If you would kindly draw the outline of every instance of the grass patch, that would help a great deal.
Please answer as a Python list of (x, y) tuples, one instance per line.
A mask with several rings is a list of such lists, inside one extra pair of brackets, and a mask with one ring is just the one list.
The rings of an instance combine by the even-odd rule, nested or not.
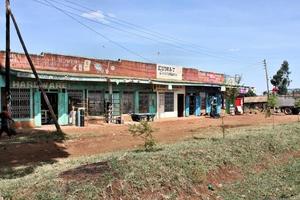
[[(225, 199), (252, 199), (254, 191), (258, 199), (279, 198), (295, 196), (300, 194), (299, 181), (299, 160), (288, 162), (263, 171), (256, 176), (252, 167), (265, 160), (266, 156), (275, 157), (300, 150), (300, 124), (278, 125), (275, 132), (271, 127), (248, 128), (242, 127), (230, 130), (225, 139), (217, 138), (201, 138), (196, 136), (192, 139), (174, 144), (159, 146), (160, 151), (148, 152), (139, 151), (119, 152), (102, 155), (72, 159), (68, 159), (52, 164), (48, 164), (35, 168), (34, 172), (26, 176), (21, 177), (10, 174), (10, 178), (0, 177), (0, 196), (16, 199), (120, 199), (160, 199), (193, 198), (197, 199), (220, 196)], [(272, 190), (278, 182), (278, 193)], [(246, 188), (253, 187), (249, 194)], [(66, 173), (70, 176), (61, 176)], [(263, 185), (258, 184), (260, 179)], [(279, 185), (285, 181), (285, 185)], [(209, 190), (207, 185), (212, 186)], [(288, 188), (292, 188), (291, 193)]]

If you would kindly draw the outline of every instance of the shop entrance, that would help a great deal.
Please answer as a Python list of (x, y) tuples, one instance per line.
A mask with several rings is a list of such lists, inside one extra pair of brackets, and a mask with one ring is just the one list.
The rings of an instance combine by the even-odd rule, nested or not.
[(184, 115), (184, 94), (178, 94), (177, 99), (177, 103), (178, 117), (183, 117)]
[[(42, 95), (41, 96), (41, 115), (42, 125), (47, 124), (53, 124), (54, 122), (54, 121), (51, 116), (50, 112), (46, 103)], [(47, 93), (46, 93), (50, 103), (56, 116), (58, 116), (58, 94), (54, 92), (49, 92)]]
[(190, 102), (189, 115), (195, 115), (196, 107), (196, 96), (192, 95), (194, 96), (190, 96)]

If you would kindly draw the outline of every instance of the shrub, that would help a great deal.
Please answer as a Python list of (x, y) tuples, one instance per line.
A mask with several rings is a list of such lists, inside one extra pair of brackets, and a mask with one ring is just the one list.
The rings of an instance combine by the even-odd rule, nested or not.
[(129, 128), (129, 132), (135, 137), (140, 137), (144, 139), (144, 147), (146, 151), (153, 151), (156, 144), (156, 142), (152, 134), (154, 131), (151, 126), (147, 121), (142, 121), (138, 124), (130, 125)]
[(270, 117), (272, 113), (271, 112), (271, 108), (273, 108), (273, 109), (277, 107), (278, 103), (278, 99), (276, 95), (274, 94), (272, 95), (270, 95), (268, 99), (266, 112), (265, 115), (266, 117)]

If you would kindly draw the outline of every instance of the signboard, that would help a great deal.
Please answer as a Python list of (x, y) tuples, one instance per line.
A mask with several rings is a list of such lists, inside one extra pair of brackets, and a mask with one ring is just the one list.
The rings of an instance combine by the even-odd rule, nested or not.
[[(34, 81), (21, 81), (15, 80), (17, 81), (12, 81), (12, 85), (11, 83), (12, 88), (21, 88), (19, 89), (28, 88), (38, 88), (38, 86), (36, 82)], [(67, 88), (67, 84), (64, 82), (43, 82), (43, 88), (48, 89), (63, 89)]]
[(157, 79), (176, 80), (182, 80), (182, 68), (180, 67), (168, 65), (158, 64), (156, 68), (156, 71)]

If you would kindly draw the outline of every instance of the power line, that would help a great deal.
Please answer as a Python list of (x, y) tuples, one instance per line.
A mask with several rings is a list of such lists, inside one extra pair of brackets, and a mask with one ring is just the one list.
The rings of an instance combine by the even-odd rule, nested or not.
[[(74, 20), (78, 23), (92, 31), (99, 35), (110, 42), (114, 43), (114, 44), (123, 49), (149, 62), (154, 62), (150, 60), (139, 54), (116, 42), (112, 40), (106, 36), (100, 33), (91, 27), (78, 20), (78, 19), (72, 16), (73, 15), (84, 19), (87, 20), (115, 29), (123, 32), (123, 30), (106, 24), (104, 24), (96, 20), (90, 19), (77, 14), (63, 9), (53, 4), (46, 0), (40, 1), (42, 0), (32, 0), (34, 1), (49, 7), (56, 8), (54, 9), (58, 10)], [(146, 37), (146, 39), (147, 39), (154, 41), (151, 38)], [(243, 67), (240, 69), (245, 68), (249, 68), (247, 65), (246, 67)], [(180, 48), (180, 49), (182, 48), (175, 45), (175, 47)], [(127, 33), (131, 34), (132, 33), (127, 31)], [(185, 50), (186, 52), (186, 48), (181, 50)], [(53, 0), (53, 1), (57, 2), (58, 1)], [(251, 64), (252, 65), (257, 63), (255, 63)], [(82, 11), (81, 9), (80, 11)]]
[[(52, 7), (61, 12), (72, 19), (78, 23), (91, 31), (100, 36), (106, 40), (112, 43), (126, 51), (130, 52), (130, 53), (139, 57), (146, 61), (151, 62), (150, 60), (139, 54), (122, 45), (115, 41), (110, 39), (110, 38), (102, 34), (96, 30), (89, 26), (83, 23), (68, 13), (62, 9), (54, 5), (50, 2), (47, 0), (43, 0), (46, 2)], [(38, 0), (33, 0), (36, 1)]]
[[(67, 11), (65, 11), (73, 15), (75, 15), (82, 18), (86, 18), (85, 19), (108, 27), (119, 31), (124, 32), (135, 35), (139, 37), (142, 37), (146, 39), (160, 43), (163, 43), (184, 51), (187, 52), (192, 52), (192, 53), (204, 55), (220, 59), (224, 59), (233, 62), (242, 63), (238, 60), (237, 60), (223, 56), (214, 55), (210, 53), (201, 51), (188, 49), (181, 46), (179, 46), (183, 44), (177, 42), (175, 45), (173, 40), (172, 42), (174, 43), (166, 42), (165, 40), (172, 41), (169, 38), (173, 36), (160, 36), (162, 35), (156, 32), (149, 32), (148, 30), (150, 29), (146, 29), (148, 31), (140, 30), (138, 30), (138, 31), (152, 36), (161, 39), (165, 41), (158, 40), (156, 39), (150, 38), (146, 36), (128, 31), (123, 29), (118, 28), (99, 21), (97, 20), (90, 19), (74, 13)], [(63, 0), (68, 3), (72, 4), (72, 6), (68, 5), (65, 3), (54, 0), (51, 0), (61, 5), (74, 10), (81, 12), (85, 12), (85, 10), (95, 12), (100, 12), (95, 10), (79, 4), (68, 0)], [(124, 23), (133, 27), (141, 29), (145, 29), (146, 28), (132, 24), (132, 23), (121, 20), (115, 17), (112, 17), (106, 14), (101, 12), (102, 15), (106, 17), (105, 20), (122, 25), (124, 25)], [(75, 5), (81, 8), (82, 9), (75, 8), (73, 5)], [(122, 23), (119, 22), (121, 21)]]

